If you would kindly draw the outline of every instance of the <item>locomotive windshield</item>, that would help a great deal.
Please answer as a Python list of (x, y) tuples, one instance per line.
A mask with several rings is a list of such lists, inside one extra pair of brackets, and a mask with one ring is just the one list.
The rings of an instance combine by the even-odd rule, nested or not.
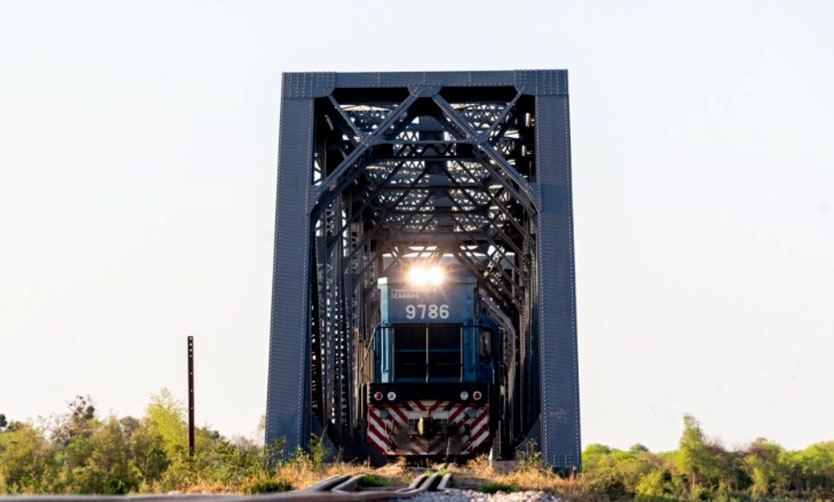
[(412, 381), (462, 381), (462, 357), (463, 327), (459, 324), (419, 324), (415, 325), (400, 324), (392, 326), (394, 357), (393, 380), (401, 382)]

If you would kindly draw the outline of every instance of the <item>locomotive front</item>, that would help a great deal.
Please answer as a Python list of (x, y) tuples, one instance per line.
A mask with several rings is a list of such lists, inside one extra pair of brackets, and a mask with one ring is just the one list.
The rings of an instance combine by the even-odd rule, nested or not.
[(490, 414), (490, 406), (495, 398), (498, 351), (497, 328), (478, 307), (477, 280), (471, 275), (438, 265), (424, 265), (411, 266), (379, 280), (381, 320), (374, 337), (374, 381), (366, 386), (367, 431), (366, 440), (386, 456), (471, 456), (487, 450), (491, 445), (497, 417)]

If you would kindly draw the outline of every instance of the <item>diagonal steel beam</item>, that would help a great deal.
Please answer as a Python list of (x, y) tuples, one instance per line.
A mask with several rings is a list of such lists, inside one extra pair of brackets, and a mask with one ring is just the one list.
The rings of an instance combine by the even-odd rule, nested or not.
[(476, 131), (464, 120), (460, 116), (456, 110), (440, 95), (435, 95), (433, 99), (453, 123), (464, 131), (470, 142), (477, 146), (480, 151), (498, 165), (504, 174), (511, 179), (519, 187), (520, 191), (511, 186), (502, 180), (520, 201), (525, 201), (534, 206), (536, 205), (532, 198), (532, 190), (528, 182), (493, 149), (489, 142)]
[(354, 181), (361, 172), (361, 169), (355, 169), (356, 165), (369, 151), (374, 144), (385, 136), (387, 129), (406, 117), (410, 107), (417, 99), (414, 95), (409, 95), (395, 110), (391, 112), (370, 137), (367, 137), (360, 147), (355, 150), (329, 175), (321, 183), (322, 191), (314, 207), (326, 206), (337, 194), (342, 193), (347, 186)]
[(347, 127), (349, 131), (351, 131), (354, 137), (360, 138), (360, 141), (364, 140), (367, 136), (366, 133), (357, 129), (355, 125), (345, 113), (338, 102), (337, 102), (332, 94), (328, 94), (328, 98), (334, 109), (342, 120), (343, 125)]

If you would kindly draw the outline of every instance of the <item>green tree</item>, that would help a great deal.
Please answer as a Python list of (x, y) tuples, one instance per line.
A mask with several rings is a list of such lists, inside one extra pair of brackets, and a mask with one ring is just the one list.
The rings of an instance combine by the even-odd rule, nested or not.
[(622, 451), (598, 444), (592, 444), (583, 453), (583, 464), (585, 468), (584, 481), (586, 489), (591, 493), (598, 495), (603, 495), (614, 500), (626, 497), (634, 497), (642, 480), (661, 465), (662, 461), (642, 445), (634, 445), (627, 451)]
[[(177, 490), (193, 485), (200, 477), (200, 469), (194, 458), (189, 458), (188, 451), (187, 422), (185, 418), (185, 406), (183, 402), (175, 397), (168, 389), (163, 388), (158, 395), (153, 395), (146, 409), (146, 417), (150, 436), (158, 436), (161, 440), (161, 446), (167, 460), (167, 466), (159, 478), (160, 487), (165, 490)], [(199, 433), (195, 438), (198, 452), (205, 441)]]
[(599, 462), (612, 452), (611, 448), (602, 444), (595, 443), (587, 446), (585, 450), (582, 453), (582, 463), (586, 471), (594, 469)]
[(789, 471), (781, 460), (784, 452), (782, 447), (763, 438), (758, 438), (747, 447), (746, 451), (742, 453), (744, 469), (750, 479), (750, 495), (755, 499), (767, 498), (773, 496), (786, 495), (789, 487)]
[(635, 489), (635, 500), (664, 501), (681, 500), (687, 488), (683, 486), (683, 479), (679, 476), (675, 476), (670, 468), (666, 466), (659, 466), (649, 472), (641, 478)]
[(77, 449), (68, 459), (69, 477), (69, 487), (72, 492), (94, 494), (123, 494), (135, 489), (138, 485), (136, 477), (130, 468), (129, 460), (131, 455), (128, 438), (119, 420), (112, 416), (95, 427), (90, 437), (75, 436), (69, 443), (68, 450)]
[(149, 404), (146, 409), (146, 418), (153, 433), (162, 437), (162, 445), (168, 459), (172, 460), (182, 456), (187, 452), (188, 443), (187, 432), (187, 422), (185, 418), (185, 407), (182, 401), (175, 398), (168, 389), (163, 388), (159, 395), (152, 396)]
[(690, 498), (698, 499), (714, 495), (726, 498), (732, 498), (741, 490), (746, 489), (749, 484), (749, 479), (744, 468), (742, 454), (725, 450), (720, 443), (708, 439), (700, 428), (700, 424), (692, 416), (686, 415), (684, 419), (684, 429), (676, 456), (676, 465), (680, 474), (685, 478), (685, 484), (688, 488)]
[(130, 462), (133, 469), (137, 472), (138, 480), (143, 491), (149, 491), (155, 483), (159, 481), (172, 462), (166, 454), (164, 439), (160, 432), (152, 424), (146, 416), (132, 434), (130, 440), (130, 447), (132, 454)]
[(88, 466), (89, 470), (95, 481), (95, 490), (90, 491), (94, 493), (109, 494), (124, 494), (136, 489), (138, 483), (129, 465), (131, 454), (127, 434), (124, 430), (121, 422), (115, 417), (111, 416), (95, 433), (92, 438), (93, 444), (93, 451)]
[(813, 444), (806, 449), (793, 454), (794, 465), (798, 468), (798, 481), (797, 486), (801, 491), (803, 496), (809, 498), (831, 498), (834, 494), (834, 441)]
[(689, 415), (684, 415), (684, 430), (679, 443), (679, 448), (677, 456), (677, 464), (680, 471), (687, 478), (690, 493), (695, 493), (699, 486), (708, 484), (714, 476), (718, 466), (697, 420)]
[(68, 413), (58, 418), (58, 422), (52, 427), (52, 441), (55, 447), (55, 462), (58, 473), (56, 481), (51, 491), (62, 493), (91, 493), (91, 486), (88, 480), (87, 466), (94, 449), (92, 437), (101, 424), (95, 417), (95, 408), (91, 397), (78, 395), (68, 403)]
[(54, 428), (52, 436), (54, 440), (64, 445), (68, 444), (72, 438), (81, 436), (89, 438), (98, 425), (95, 418), (95, 408), (91, 397), (78, 395), (72, 401), (68, 403), (69, 413), (65, 415)]
[(53, 453), (51, 446), (45, 438), (42, 430), (27, 423), (19, 422), (13, 422), (14, 428), (0, 434), (0, 474), (7, 491), (14, 493), (38, 493), (48, 491), (54, 471), (52, 463)]

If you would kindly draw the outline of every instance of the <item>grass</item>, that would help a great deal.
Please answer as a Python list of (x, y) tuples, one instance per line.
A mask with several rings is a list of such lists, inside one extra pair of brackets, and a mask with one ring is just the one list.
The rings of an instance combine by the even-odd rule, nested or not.
[(507, 493), (515, 491), (514, 487), (508, 484), (490, 482), (481, 486), (480, 491), (487, 494), (494, 494), (498, 492), (507, 492)]
[[(365, 487), (407, 487), (418, 474), (407, 468), (404, 462), (389, 464), (377, 470), (366, 463), (354, 463), (338, 460), (323, 462), (318, 459), (304, 458), (290, 461), (278, 467), (269, 474), (261, 473), (236, 483), (227, 485), (198, 481), (180, 493), (249, 494), (270, 493), (301, 489), (331, 477), (343, 475), (363, 475), (360, 484)], [(451, 463), (431, 465), (428, 472), (452, 473), (455, 486), (470, 488), (491, 494), (499, 491), (508, 492), (541, 491), (567, 500), (580, 501), (593, 500), (583, 493), (580, 479), (563, 479), (547, 470), (539, 469), (535, 463), (518, 462), (489, 462), (486, 457), (480, 457), (460, 465)]]
[(384, 487), (391, 486), (394, 482), (393, 480), (372, 474), (366, 474), (362, 476), (359, 482), (360, 486), (365, 487)]
[(480, 457), (461, 465), (449, 465), (448, 469), (452, 474), (456, 487), (461, 485), (479, 487), (481, 491), (487, 493), (519, 491), (541, 491), (568, 500), (576, 501), (591, 500), (583, 492), (580, 479), (574, 478), (563, 478), (545, 469), (539, 469), (539, 465), (521, 462), (494, 462), (490, 463), (486, 457)]

